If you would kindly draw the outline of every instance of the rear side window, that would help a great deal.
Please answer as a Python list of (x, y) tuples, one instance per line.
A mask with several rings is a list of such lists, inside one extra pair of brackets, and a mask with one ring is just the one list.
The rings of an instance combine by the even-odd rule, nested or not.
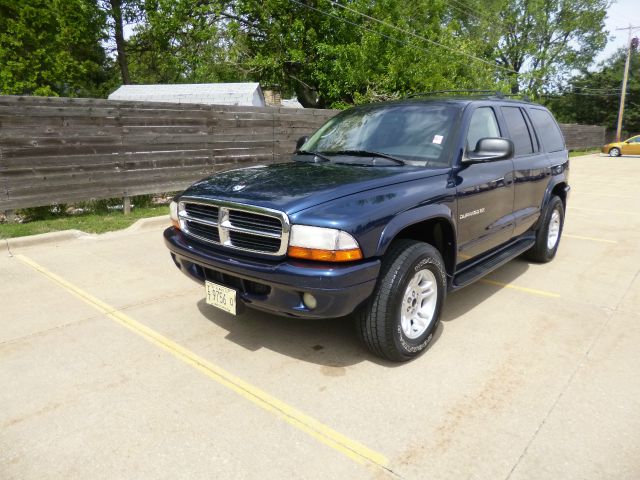
[(482, 107), (475, 110), (472, 115), (467, 136), (467, 150), (475, 150), (478, 141), (483, 138), (491, 138), (500, 137), (500, 133), (494, 111), (489, 107)]
[(565, 148), (564, 140), (560, 131), (554, 119), (548, 111), (537, 109), (529, 109), (528, 112), (534, 127), (547, 152), (554, 152), (562, 150)]
[(511, 139), (514, 143), (515, 151), (515, 156), (520, 156), (533, 153), (533, 146), (531, 136), (525, 120), (522, 113), (521, 109), (517, 107), (501, 107), (507, 126), (511, 135)]

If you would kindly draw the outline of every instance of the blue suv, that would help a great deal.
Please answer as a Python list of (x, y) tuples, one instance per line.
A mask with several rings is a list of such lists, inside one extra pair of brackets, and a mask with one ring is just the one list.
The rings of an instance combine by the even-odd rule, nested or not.
[(410, 360), (426, 348), (435, 330), (447, 292), (464, 287), (522, 253), (536, 262), (548, 262), (555, 256), (561, 236), (568, 193), (569, 158), (560, 129), (549, 110), (537, 104), (495, 96), (458, 98), (418, 98), (355, 107), (337, 114), (310, 137), (301, 137), (291, 161), (226, 171), (197, 182), (176, 197), (171, 205), (172, 226), (164, 231), (165, 242), (178, 269), (205, 286), (206, 302), (234, 315), (248, 307), (288, 317), (313, 318), (342, 317), (353, 314), (363, 343), (375, 354), (392, 361)]

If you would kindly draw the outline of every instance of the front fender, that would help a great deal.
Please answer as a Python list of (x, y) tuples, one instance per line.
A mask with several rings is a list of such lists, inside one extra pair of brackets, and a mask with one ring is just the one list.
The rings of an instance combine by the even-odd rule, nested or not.
[(449, 223), (454, 233), (454, 243), (453, 247), (456, 248), (455, 241), (457, 237), (456, 224), (454, 220), (454, 213), (448, 205), (444, 204), (431, 204), (414, 208), (403, 212), (395, 216), (386, 226), (381, 234), (376, 252), (376, 256), (383, 256), (390, 244), (402, 230), (415, 224), (425, 221), (436, 219), (443, 219)]

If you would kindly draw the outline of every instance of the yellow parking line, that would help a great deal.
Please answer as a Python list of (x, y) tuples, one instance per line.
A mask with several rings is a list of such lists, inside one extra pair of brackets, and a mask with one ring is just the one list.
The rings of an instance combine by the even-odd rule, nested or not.
[(23, 255), (15, 255), (17, 259), (28, 265), (112, 320), (118, 323), (187, 364), (265, 410), (275, 415), (316, 439), (359, 463), (371, 463), (388, 471), (388, 459), (381, 454), (343, 435), (318, 421), (210, 362), (100, 300), (38, 264), (33, 260)]
[(618, 242), (614, 240), (585, 236), (584, 236), (569, 234), (564, 233), (563, 236), (570, 238), (585, 240), (597, 242), (608, 243), (616, 244)]
[(516, 290), (522, 292), (540, 296), (556, 298), (560, 298), (560, 295), (556, 293), (540, 290), (513, 285), (486, 279), (481, 279), (480, 282), (487, 284), (493, 285)]

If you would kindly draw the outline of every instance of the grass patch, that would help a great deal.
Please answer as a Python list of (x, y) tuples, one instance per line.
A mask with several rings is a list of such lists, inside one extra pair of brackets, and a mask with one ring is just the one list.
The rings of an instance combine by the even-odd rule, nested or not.
[(593, 154), (600, 153), (600, 149), (586, 149), (584, 150), (573, 150), (569, 152), (569, 158), (574, 157), (588, 155)]
[(123, 229), (135, 223), (138, 219), (163, 215), (168, 215), (168, 205), (158, 205), (138, 208), (134, 208), (129, 215), (124, 215), (121, 211), (105, 212), (90, 212), (49, 218), (22, 223), (10, 223), (0, 224), (0, 239), (18, 237), (64, 230), (75, 229), (89, 233), (101, 233)]

